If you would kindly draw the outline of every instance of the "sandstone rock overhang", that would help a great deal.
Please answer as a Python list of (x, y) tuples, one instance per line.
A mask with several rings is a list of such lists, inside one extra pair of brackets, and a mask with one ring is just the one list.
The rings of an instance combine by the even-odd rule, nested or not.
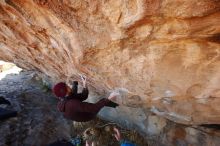
[(89, 79), (89, 86), (101, 94), (114, 89), (126, 89), (130, 96), (124, 99), (126, 104), (146, 108), (157, 114), (177, 122), (188, 124), (220, 124), (220, 12), (220, 0), (214, 0), (130, 0), (126, 2), (122, 0), (113, 0), (109, 1), (101, 0), (67, 0), (63, 1), (53, 0), (0, 0), (0, 59), (12, 62), (25, 69), (35, 69), (49, 76), (55, 81), (63, 80), (68, 82), (73, 79), (77, 79), (79, 73), (86, 75)]

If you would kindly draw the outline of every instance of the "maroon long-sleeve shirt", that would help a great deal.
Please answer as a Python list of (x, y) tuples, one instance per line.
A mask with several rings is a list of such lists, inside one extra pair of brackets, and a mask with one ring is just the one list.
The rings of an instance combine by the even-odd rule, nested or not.
[(99, 102), (92, 104), (94, 103), (82, 102), (82, 101), (86, 100), (88, 97), (89, 92), (87, 88), (84, 88), (82, 92), (78, 94), (77, 91), (77, 87), (72, 90), (76, 90), (72, 94), (61, 101), (59, 101), (57, 106), (59, 111), (63, 112), (65, 118), (73, 120), (79, 122), (84, 122), (89, 121), (96, 117), (97, 114), (103, 107), (108, 105), (111, 101), (107, 99), (102, 99), (98, 101)]

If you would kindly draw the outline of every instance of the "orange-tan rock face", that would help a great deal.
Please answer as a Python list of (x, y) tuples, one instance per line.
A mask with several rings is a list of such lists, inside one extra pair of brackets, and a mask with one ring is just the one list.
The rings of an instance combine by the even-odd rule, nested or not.
[(13, 62), (25, 69), (37, 69), (53, 78), (54, 81), (61, 80), (69, 81), (78, 78), (78, 74), (85, 74), (88, 78), (90, 87), (92, 87), (102, 94), (115, 89), (125, 89), (133, 96), (127, 97), (127, 105), (138, 102), (138, 105), (148, 109), (157, 114), (177, 122), (189, 124), (198, 124), (213, 123), (220, 124), (220, 6), (220, 0), (184, 0), (67, 0), (63, 1), (55, 0), (0, 0), (0, 59)]

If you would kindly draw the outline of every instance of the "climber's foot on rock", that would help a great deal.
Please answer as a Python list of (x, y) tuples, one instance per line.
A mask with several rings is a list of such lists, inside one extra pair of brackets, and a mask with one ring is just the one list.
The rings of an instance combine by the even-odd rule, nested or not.
[(114, 102), (111, 101), (105, 106), (110, 107), (116, 108), (116, 107), (120, 105)]
[(116, 107), (120, 105), (115, 102), (117, 98), (118, 95), (119, 97), (119, 93), (113, 92), (109, 95), (108, 100), (110, 100), (109, 104), (106, 106), (111, 107), (115, 108)]

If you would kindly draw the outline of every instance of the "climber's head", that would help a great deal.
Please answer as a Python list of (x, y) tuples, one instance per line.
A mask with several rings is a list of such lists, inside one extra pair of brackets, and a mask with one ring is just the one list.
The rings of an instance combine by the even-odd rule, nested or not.
[(57, 97), (61, 97), (62, 98), (68, 95), (69, 95), (69, 94), (71, 91), (70, 87), (65, 83), (63, 82), (59, 82), (61, 83), (57, 83), (53, 88), (53, 92)]

